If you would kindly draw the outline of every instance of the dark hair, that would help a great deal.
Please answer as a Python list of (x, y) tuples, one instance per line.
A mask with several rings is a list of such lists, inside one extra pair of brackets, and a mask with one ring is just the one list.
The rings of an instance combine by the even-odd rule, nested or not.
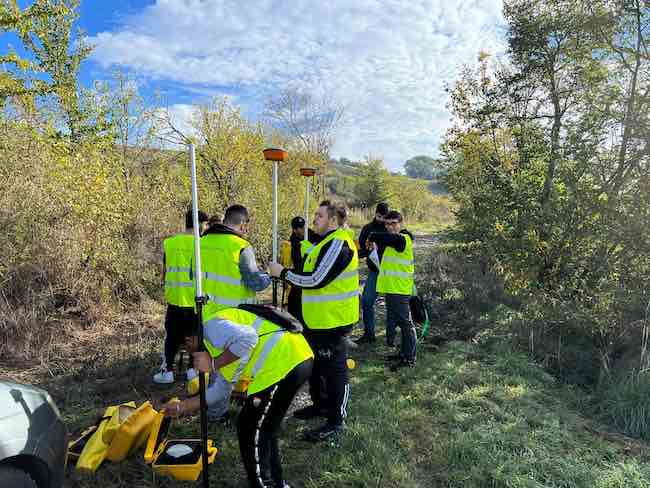
[[(186, 229), (192, 229), (193, 227), (193, 213), (192, 208), (188, 209), (185, 215), (185, 225)], [(208, 215), (203, 212), (199, 210), (198, 213), (198, 217), (199, 223), (205, 222), (208, 221)]]
[(240, 225), (249, 222), (249, 215), (247, 210), (243, 205), (236, 204), (227, 208), (224, 215), (223, 219), (223, 223), (227, 225)]
[(319, 206), (322, 207), (326, 207), (327, 209), (327, 213), (329, 218), (332, 218), (337, 217), (337, 205), (336, 203), (329, 200), (324, 200), (320, 202)]
[(401, 213), (395, 210), (392, 210), (385, 215), (385, 220), (397, 220), (398, 222), (402, 222), (403, 220)]
[(213, 225), (222, 223), (223, 217), (223, 215), (219, 213), (216, 213), (209, 218), (208, 222), (211, 226)]
[(336, 210), (337, 222), (339, 226), (341, 226), (346, 222), (347, 218), (347, 212), (346, 208), (344, 204), (337, 204), (336, 206)]
[(305, 227), (305, 222), (304, 218), (300, 216), (297, 216), (292, 219), (291, 224), (292, 229), (296, 229)]
[(378, 214), (382, 216), (386, 216), (389, 212), (389, 208), (388, 204), (384, 202), (381, 202), (377, 204), (376, 208), (375, 213)]

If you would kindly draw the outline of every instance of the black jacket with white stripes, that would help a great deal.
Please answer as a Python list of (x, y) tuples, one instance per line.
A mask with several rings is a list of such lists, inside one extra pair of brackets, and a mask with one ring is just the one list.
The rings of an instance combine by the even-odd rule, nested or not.
[[(316, 261), (314, 270), (308, 272), (294, 269), (292, 270), (286, 269), (282, 271), (281, 278), (287, 281), (293, 286), (303, 289), (317, 289), (325, 287), (347, 268), (353, 257), (353, 251), (344, 240), (334, 239), (325, 244), (321, 249)], [(346, 333), (350, 327), (342, 327), (334, 329), (340, 333)], [(321, 239), (326, 239), (334, 230), (325, 234)]]
[[(313, 271), (306, 272), (301, 270), (283, 270), (281, 278), (286, 280), (293, 286), (304, 289), (317, 289), (325, 287), (335, 279), (349, 264), (353, 257), (353, 252), (345, 241), (337, 239), (333, 239), (325, 244), (321, 249)], [(325, 239), (335, 230), (325, 234), (321, 239)]]

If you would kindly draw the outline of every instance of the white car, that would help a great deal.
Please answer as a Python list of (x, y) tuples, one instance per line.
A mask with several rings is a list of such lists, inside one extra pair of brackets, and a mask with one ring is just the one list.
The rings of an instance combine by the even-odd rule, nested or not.
[(8, 488), (60, 488), (63, 483), (67, 453), (68, 436), (66, 427), (55, 404), (47, 392), (38, 388), (0, 380), (0, 486)]

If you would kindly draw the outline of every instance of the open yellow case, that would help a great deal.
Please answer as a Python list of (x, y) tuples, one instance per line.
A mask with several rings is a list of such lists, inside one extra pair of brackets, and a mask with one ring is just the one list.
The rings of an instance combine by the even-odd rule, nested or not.
[[(151, 430), (146, 446), (144, 457), (145, 462), (151, 465), (155, 473), (170, 476), (177, 480), (193, 481), (197, 480), (202, 470), (201, 439), (167, 439), (172, 419), (165, 417), (164, 412), (159, 412), (153, 422)], [(180, 444), (187, 446), (192, 451), (177, 458), (168, 453), (170, 448)], [(212, 440), (208, 440), (208, 464), (212, 464), (217, 454), (218, 450), (213, 444)]]

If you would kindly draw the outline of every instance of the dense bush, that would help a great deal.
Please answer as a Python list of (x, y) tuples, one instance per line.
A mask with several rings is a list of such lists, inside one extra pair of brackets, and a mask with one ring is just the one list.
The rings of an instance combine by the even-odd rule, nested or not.
[(444, 149), (448, 163), (447, 186), (458, 204), (456, 242), (473, 242), (481, 259), (502, 281), (506, 291), (522, 300), (525, 304), (528, 348), (556, 370), (576, 381), (594, 384), (610, 378), (626, 348), (639, 349), (629, 338), (636, 333), (650, 299), (650, 241), (643, 229), (650, 227), (650, 170), (646, 144), (650, 133), (648, 60), (643, 48), (649, 40), (643, 27), (648, 21), (648, 11), (635, 2), (543, 2), (535, 0), (507, 0), (504, 11), (508, 26), (509, 59), (493, 62), (487, 53), (482, 53), (477, 71), (467, 70), (450, 91), (455, 123), (446, 138)]

